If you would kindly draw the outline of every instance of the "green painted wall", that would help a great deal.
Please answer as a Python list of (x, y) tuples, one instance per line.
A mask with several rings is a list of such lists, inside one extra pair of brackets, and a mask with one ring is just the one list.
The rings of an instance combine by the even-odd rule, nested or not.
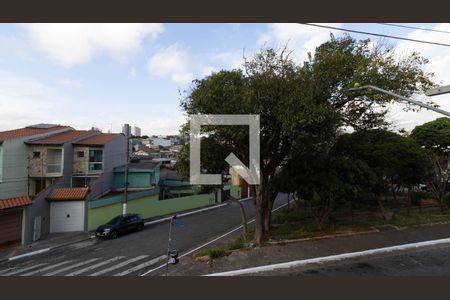
[[(129, 187), (147, 187), (152, 185), (156, 185), (155, 176), (153, 171), (147, 171), (145, 172), (129, 172), (128, 177)], [(124, 184), (124, 173), (122, 172), (115, 172), (114, 175), (114, 186), (113, 188), (114, 190), (118, 188), (123, 188)]]
[[(195, 195), (172, 199), (160, 200), (158, 195), (150, 195), (131, 200), (128, 201), (128, 211), (131, 213), (138, 213), (145, 218), (149, 218), (171, 214), (183, 211), (215, 204), (215, 193), (207, 194)], [(99, 226), (105, 223), (114, 217), (122, 213), (122, 202), (113, 201), (116, 203), (95, 207), (90, 207), (88, 210), (88, 230), (94, 230)], [(219, 194), (216, 201), (221, 202), (220, 195)]]
[(185, 181), (169, 180), (161, 180), (160, 185), (163, 186), (174, 187), (187, 186), (191, 186), (191, 183), (189, 181)]
[(241, 191), (240, 186), (236, 185), (231, 185), (230, 188), (230, 195), (235, 198), (240, 199), (241, 197)]

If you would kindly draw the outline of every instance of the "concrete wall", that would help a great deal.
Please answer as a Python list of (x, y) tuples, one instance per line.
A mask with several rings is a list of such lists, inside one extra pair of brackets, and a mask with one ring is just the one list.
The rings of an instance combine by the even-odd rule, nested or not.
[[(73, 173), (78, 174), (85, 174), (88, 172), (89, 152), (89, 148), (84, 146), (74, 146), (73, 149)], [(83, 152), (85, 156), (81, 157), (78, 157), (77, 153), (79, 152)]]
[(29, 244), (33, 242), (34, 222), (34, 218), (41, 215), (41, 238), (43, 238), (50, 233), (50, 203), (46, 199), (48, 195), (52, 192), (54, 188), (66, 187), (70, 185), (70, 177), (62, 177), (57, 180), (51, 185), (33, 198), (33, 204), (26, 208), (26, 217), (24, 221), (24, 231), (23, 238), (24, 236), (23, 244)]
[(120, 137), (109, 142), (104, 145), (103, 150), (103, 158), (104, 162), (103, 167), (103, 171), (100, 177), (91, 188), (91, 192), (88, 196), (88, 200), (96, 199), (101, 196), (107, 191), (112, 190), (114, 181), (114, 168), (124, 165), (126, 160), (126, 146), (127, 140), (125, 136), (120, 136)]
[(24, 139), (16, 139), (12, 140), (4, 141), (2, 145), (3, 149), (2, 179), (0, 186), (0, 199), (22, 196), (28, 195), (28, 173), (27, 148), (24, 143)]
[[(57, 146), (47, 146), (31, 145), (28, 147), (29, 171), (30, 177), (61, 177), (63, 174), (63, 172), (59, 172), (47, 173), (47, 166), (49, 162), (48, 159), (48, 154), (49, 150), (53, 149), (57, 150), (61, 150), (61, 159), (62, 171), (66, 170), (66, 162), (70, 161), (71, 158), (67, 159), (67, 155), (66, 151), (71, 149), (67, 147)], [(40, 152), (40, 156), (38, 158), (34, 158), (33, 154), (35, 151)]]
[[(196, 208), (204, 207), (215, 204), (216, 198), (215, 193), (207, 194), (195, 195), (178, 198), (162, 200), (158, 200), (159, 190), (154, 190), (156, 194), (143, 196), (133, 199), (129, 199), (128, 204), (128, 212), (133, 213), (137, 213), (146, 218), (162, 216)], [(104, 203), (95, 203), (100, 200), (90, 202), (88, 212), (88, 230), (94, 230), (99, 226), (105, 223), (114, 217), (122, 213), (122, 205), (123, 197), (120, 193), (119, 195), (101, 199)], [(218, 200), (220, 203), (220, 196)]]

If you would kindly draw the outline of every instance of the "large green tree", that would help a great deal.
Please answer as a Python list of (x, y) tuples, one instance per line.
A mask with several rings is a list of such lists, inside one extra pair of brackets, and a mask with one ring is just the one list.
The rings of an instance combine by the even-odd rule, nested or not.
[[(256, 210), (255, 237), (256, 243), (262, 243), (265, 232), (269, 229), (271, 212), (274, 200), (278, 192), (274, 182), (280, 166), (297, 151), (304, 152), (313, 149), (330, 146), (334, 141), (338, 128), (345, 125), (357, 128), (371, 128), (385, 123), (384, 114), (374, 109), (372, 102), (385, 103), (393, 99), (384, 95), (361, 96), (355, 99), (354, 94), (347, 91), (355, 81), (380, 85), (405, 95), (420, 91), (432, 84), (422, 69), (426, 61), (415, 54), (399, 60), (389, 53), (390, 49), (370, 47), (369, 41), (358, 41), (348, 36), (337, 38), (331, 36), (330, 40), (317, 48), (314, 55), (302, 65), (294, 64), (286, 50), (263, 49), (245, 63), (244, 70), (221, 71), (194, 82), (192, 88), (182, 101), (181, 106), (187, 114), (259, 114), (261, 121), (261, 184), (253, 186)], [(248, 163), (248, 129), (241, 127), (209, 126), (201, 130), (209, 139), (217, 144), (232, 150), (243, 163)], [(202, 160), (202, 170), (209, 171), (209, 164), (217, 162)], [(214, 156), (217, 161), (225, 159), (219, 155)]]
[(430, 176), (430, 164), (425, 152), (415, 141), (408, 137), (384, 130), (377, 129), (357, 132), (350, 134), (342, 135), (334, 147), (334, 151), (345, 157), (350, 158), (354, 162), (359, 161), (367, 166), (366, 171), (365, 180), (358, 183), (360, 189), (374, 193), (384, 217), (385, 215), (384, 207), (382, 203), (382, 195), (386, 195), (386, 191), (391, 194), (398, 208), (401, 206), (397, 197), (398, 190), (405, 189), (410, 191), (412, 187), (427, 181)]
[(439, 200), (441, 209), (446, 209), (447, 205), (444, 200), (446, 195), (450, 180), (450, 118), (443, 117), (416, 127), (411, 133), (411, 137), (419, 143), (422, 147), (426, 149), (429, 156), (433, 163), (434, 175), (428, 182), (429, 187)]

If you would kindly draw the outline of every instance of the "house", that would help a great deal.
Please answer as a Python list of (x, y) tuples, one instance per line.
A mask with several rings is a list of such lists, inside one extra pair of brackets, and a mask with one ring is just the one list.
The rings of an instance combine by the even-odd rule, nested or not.
[(83, 231), (88, 230), (87, 224), (88, 216), (86, 215), (88, 203), (97, 199), (111, 192), (114, 180), (113, 171), (116, 167), (124, 164), (126, 160), (126, 151), (127, 139), (123, 134), (103, 133), (98, 133), (93, 135), (72, 141), (72, 150), (68, 156), (70, 171), (66, 173), (62, 180), (49, 189), (41, 197), (45, 199), (50, 205), (49, 210), (50, 218), (48, 233)]
[(50, 202), (50, 232), (61, 232), (84, 231), (86, 227), (85, 209), (85, 201), (89, 191), (89, 188), (80, 188), (54, 188), (46, 199)]
[(43, 138), (48, 136), (73, 130), (71, 127), (51, 124), (39, 124), (17, 129), (0, 132), (0, 245), (7, 245), (24, 243), (25, 228), (24, 221), (26, 218), (27, 209), (32, 203), (32, 197), (33, 192), (29, 182), (28, 163), (27, 159), (28, 155), (28, 147), (24, 142), (33, 138)]
[(172, 142), (168, 139), (160, 137), (155, 137), (157, 138), (152, 138), (152, 145), (155, 146), (159, 146), (168, 147), (172, 145)]
[(113, 183), (112, 171), (114, 167), (121, 165), (126, 161), (126, 137), (121, 134), (104, 134), (97, 130), (81, 131), (83, 130), (73, 130), (41, 138), (35, 138), (24, 141), (28, 148), (30, 194), (34, 195), (33, 204), (28, 207), (24, 224), (24, 232), (23, 239), (25, 244), (35, 241), (51, 233), (86, 230), (86, 202), (100, 197), (111, 191)]
[(102, 174), (104, 178), (103, 183), (111, 187), (113, 180), (113, 169), (118, 166), (125, 164), (126, 158), (126, 154), (127, 138), (122, 134), (102, 134), (73, 143), (73, 164), (72, 187), (84, 187), (94, 180), (99, 178)]
[(94, 130), (87, 131), (83, 130), (74, 130), (54, 135), (48, 137), (29, 140), (25, 142), (29, 147), (28, 153), (30, 186), (30, 194), (33, 195), (37, 194), (53, 183), (56, 179), (64, 176), (70, 178), (72, 175), (72, 166), (73, 148), (72, 143), (76, 142), (83, 139), (101, 134), (101, 132)]
[[(139, 160), (135, 161), (132, 160), (128, 166), (128, 190), (129, 192), (156, 188), (159, 184), (160, 178), (160, 167), (161, 163), (159, 162), (148, 161), (144, 160), (144, 161)], [(125, 173), (125, 166), (121, 166), (114, 169), (114, 182), (113, 191), (124, 191)]]
[[(36, 138), (25, 141), (28, 146), (29, 180), (30, 194), (34, 196), (33, 205), (28, 208), (26, 218), (24, 222), (25, 230), (24, 239), (25, 243), (30, 243), (39, 239), (47, 234), (60, 231), (54, 231), (51, 226), (53, 219), (51, 204), (47, 201), (47, 197), (57, 188), (71, 188), (71, 178), (73, 174), (73, 143), (88, 138), (102, 134), (97, 130), (72, 130), (65, 132), (56, 134), (42, 138)], [(66, 217), (66, 221), (69, 222), (70, 217)]]

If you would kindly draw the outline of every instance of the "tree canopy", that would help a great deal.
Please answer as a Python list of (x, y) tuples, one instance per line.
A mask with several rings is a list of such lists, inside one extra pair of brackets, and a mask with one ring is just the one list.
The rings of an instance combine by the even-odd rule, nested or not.
[[(304, 154), (320, 152), (325, 154), (333, 147), (342, 126), (351, 126), (357, 130), (383, 126), (387, 124), (385, 117), (385, 111), (374, 108), (374, 102), (382, 105), (393, 99), (385, 94), (357, 95), (347, 90), (356, 82), (379, 85), (407, 96), (425, 89), (432, 85), (429, 75), (422, 70), (427, 61), (416, 53), (398, 60), (389, 47), (374, 47), (369, 40), (356, 40), (348, 36), (336, 38), (332, 35), (328, 41), (316, 48), (315, 55), (310, 55), (308, 60), (301, 65), (294, 63), (286, 49), (275, 50), (271, 48), (264, 48), (253, 57), (245, 62), (243, 70), (223, 70), (194, 81), (192, 87), (180, 104), (183, 110), (190, 115), (195, 114), (256, 114), (260, 116), (261, 124), (260, 132), (261, 140), (261, 183), (251, 187), (255, 196), (256, 214), (255, 239), (257, 243), (261, 243), (265, 233), (269, 229), (271, 212), (274, 200), (279, 190), (276, 178), (283, 173), (278, 171), (285, 163), (287, 159)], [(222, 164), (224, 153), (231, 151), (244, 163), (248, 163), (248, 128), (241, 126), (205, 126), (202, 130), (211, 145), (202, 150), (202, 170), (210, 173)], [(188, 158), (187, 145), (179, 159), (182, 165)], [(333, 163), (325, 161), (316, 162), (326, 171), (328, 164)], [(227, 151), (215, 151), (216, 147), (221, 147)], [(188, 131), (188, 123), (183, 128)], [(344, 162), (341, 167), (345, 168)]]

